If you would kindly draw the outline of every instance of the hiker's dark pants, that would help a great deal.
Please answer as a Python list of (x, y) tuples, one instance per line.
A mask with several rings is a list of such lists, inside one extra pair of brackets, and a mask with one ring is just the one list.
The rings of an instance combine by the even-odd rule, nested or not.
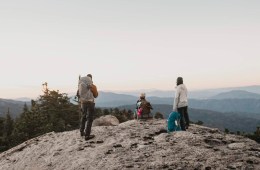
[(187, 106), (185, 107), (181, 107), (177, 109), (180, 114), (181, 119), (180, 120), (181, 129), (185, 131), (187, 129), (185, 128), (189, 126), (189, 117), (188, 112), (188, 108)]
[(81, 106), (82, 112), (82, 116), (81, 123), (80, 132), (85, 132), (85, 136), (89, 136), (91, 132), (92, 123), (93, 121), (93, 117), (95, 113), (95, 103), (93, 102), (85, 102), (87, 103), (82, 103)]

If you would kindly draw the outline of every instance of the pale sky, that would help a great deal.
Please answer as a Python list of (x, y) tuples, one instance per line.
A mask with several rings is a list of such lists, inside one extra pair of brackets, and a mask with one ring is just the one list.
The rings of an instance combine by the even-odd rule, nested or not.
[(202, 0), (198, 1), (194, 0), (96, 0), (89, 1), (85, 0), (0, 0), (0, 57), (1, 61), (0, 74), (1, 81), (0, 86), (0, 98), (35, 97), (41, 95), (42, 83), (48, 82), (50, 89), (57, 90), (67, 93), (75, 92), (77, 88), (78, 74), (85, 75), (89, 73), (93, 74), (93, 80), (99, 90), (119, 91), (126, 90), (151, 89), (169, 90), (174, 89), (177, 76), (182, 76), (187, 87), (191, 90), (198, 89), (255, 85), (260, 85), (260, 0)]

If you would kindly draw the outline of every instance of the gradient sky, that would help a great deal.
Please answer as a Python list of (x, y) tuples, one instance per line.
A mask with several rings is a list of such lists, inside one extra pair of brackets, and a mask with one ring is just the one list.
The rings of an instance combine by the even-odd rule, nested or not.
[(1, 61), (0, 74), (1, 81), (0, 86), (0, 98), (36, 97), (42, 94), (42, 82), (48, 82), (50, 89), (59, 90), (66, 93), (75, 92), (77, 88), (78, 75), (92, 74), (94, 82), (100, 90), (120, 91), (125, 90), (152, 89), (170, 90), (174, 89), (177, 76), (182, 76), (187, 87), (192, 90), (198, 89), (255, 85), (260, 85), (260, 0), (220, 0), (216, 1), (202, 0), (198, 1), (192, 0), (109, 0), (97, 0), (93, 1), (83, 0), (13, 0), (11, 1), (0, 1), (0, 57)]

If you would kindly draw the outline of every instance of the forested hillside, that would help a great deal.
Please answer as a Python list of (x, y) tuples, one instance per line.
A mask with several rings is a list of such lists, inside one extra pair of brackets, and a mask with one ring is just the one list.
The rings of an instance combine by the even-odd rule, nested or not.
[(8, 111), (13, 118), (20, 114), (22, 111), (23, 110), (24, 104), (30, 105), (30, 103), (26, 102), (13, 100), (7, 99), (1, 99), (0, 97), (0, 117), (4, 117), (7, 113)]
[[(78, 105), (72, 104), (69, 97), (65, 94), (58, 91), (53, 90), (49, 90), (46, 85), (43, 95), (40, 95), (38, 99), (31, 101), (31, 107), (28, 107), (25, 103), (23, 106), (22, 111), (16, 119), (12, 118), (10, 112), (8, 112), (2, 117), (0, 117), (0, 152), (8, 149), (14, 146), (27, 140), (52, 131), (57, 132), (61, 132), (75, 129), (79, 128), (81, 113)], [(96, 113), (94, 118), (104, 115), (110, 114), (115, 116), (119, 119), (120, 123), (133, 118), (133, 114), (131, 110), (120, 110), (117, 108), (104, 109), (96, 108)]]

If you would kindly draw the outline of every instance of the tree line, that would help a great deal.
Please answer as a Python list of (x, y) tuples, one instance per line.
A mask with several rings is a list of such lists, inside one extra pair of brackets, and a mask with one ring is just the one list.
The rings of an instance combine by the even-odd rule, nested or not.
[[(44, 85), (43, 95), (40, 95), (37, 100), (31, 100), (31, 106), (29, 107), (25, 103), (22, 112), (18, 117), (14, 119), (9, 115), (11, 115), (9, 109), (4, 117), (0, 117), (0, 153), (19, 144), (25, 141), (30, 139), (52, 131), (56, 132), (60, 132), (77, 129), (79, 128), (81, 116), (80, 105), (71, 103), (70, 99), (66, 93), (60, 93), (58, 89), (57, 91), (48, 89), (47, 84)], [(120, 110), (117, 108), (107, 108), (103, 109), (99, 108), (96, 108), (96, 113), (94, 119), (104, 115), (113, 115), (117, 117), (120, 123), (129, 120), (133, 119), (133, 112), (130, 110)]]

